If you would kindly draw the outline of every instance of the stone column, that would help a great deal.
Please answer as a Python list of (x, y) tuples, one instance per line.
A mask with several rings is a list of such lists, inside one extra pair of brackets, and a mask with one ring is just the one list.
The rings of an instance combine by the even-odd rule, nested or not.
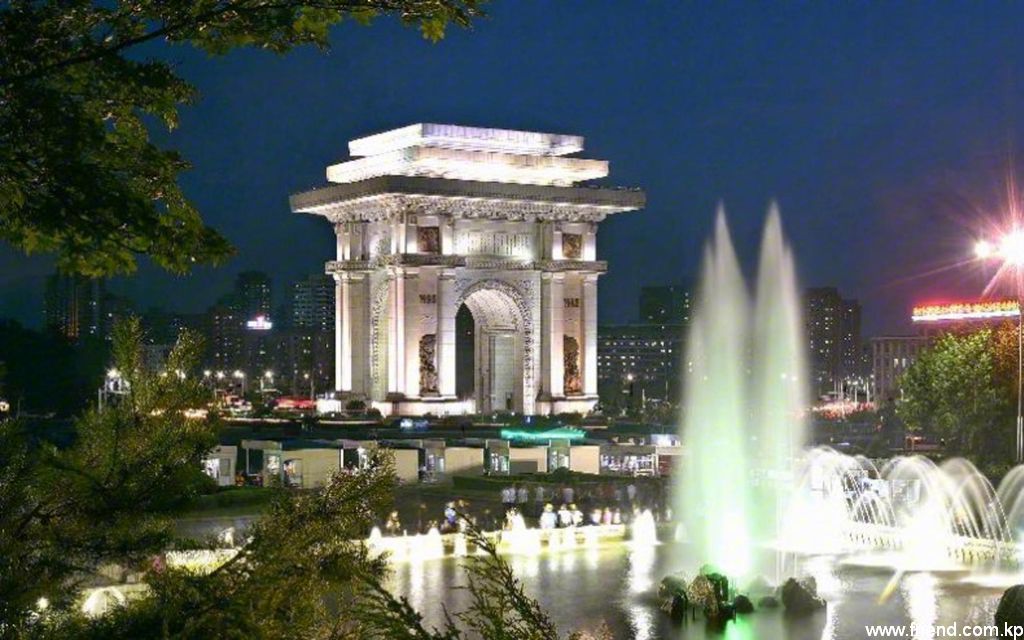
[(582, 283), (583, 293), (583, 343), (582, 348), (583, 372), (583, 393), (589, 396), (596, 395), (598, 390), (597, 363), (597, 274), (584, 274)]
[(403, 271), (399, 268), (395, 274), (389, 294), (389, 302), (388, 306), (389, 320), (388, 351), (388, 378), (387, 393), (392, 394), (401, 394), (404, 389), (405, 367), (405, 280)]
[(335, 390), (341, 392), (352, 391), (352, 338), (351, 331), (352, 323), (350, 285), (347, 273), (338, 273), (334, 274), (335, 284), (336, 307), (335, 314)]
[(564, 273), (548, 273), (541, 275), (541, 321), (539, 330), (541, 339), (541, 374), (540, 378), (542, 398), (549, 399), (564, 396), (564, 372), (563, 339)]
[(458, 309), (455, 288), (455, 276), (453, 272), (445, 270), (441, 272), (438, 278), (437, 289), (437, 333), (438, 355), (438, 389), (441, 396), (448, 397), (454, 397), (456, 393), (456, 337), (455, 320)]
[(403, 289), (405, 298), (403, 310), (404, 316), (404, 340), (403, 344), (405, 365), (403, 394), (407, 397), (418, 397), (420, 393), (420, 363), (419, 342), (424, 332), (417, 317), (420, 303), (419, 297), (418, 274), (414, 269), (406, 269), (401, 277), (404, 281)]
[(369, 272), (353, 272), (347, 274), (347, 312), (350, 319), (346, 332), (350, 337), (349, 346), (351, 357), (348, 361), (351, 371), (351, 391), (355, 394), (367, 396), (370, 392), (370, 315), (372, 303), (371, 298)]

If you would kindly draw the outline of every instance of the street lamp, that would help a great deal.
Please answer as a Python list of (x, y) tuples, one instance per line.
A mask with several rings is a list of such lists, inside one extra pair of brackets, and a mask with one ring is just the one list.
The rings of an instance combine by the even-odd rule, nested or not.
[(233, 377), (240, 380), (242, 397), (244, 398), (246, 394), (246, 378), (245, 373), (240, 370), (235, 370), (233, 373)]
[(1021, 313), (1024, 296), (1022, 289), (1022, 276), (1024, 276), (1024, 231), (1015, 228), (994, 243), (981, 238), (975, 245), (975, 254), (978, 259), (985, 260), (994, 258), (1002, 261), (1004, 266), (1012, 267), (1015, 272), (1018, 324), (1018, 370), (1016, 434), (1016, 462), (1021, 463), (1024, 459), (1024, 398), (1022, 392), (1024, 385), (1024, 318)]

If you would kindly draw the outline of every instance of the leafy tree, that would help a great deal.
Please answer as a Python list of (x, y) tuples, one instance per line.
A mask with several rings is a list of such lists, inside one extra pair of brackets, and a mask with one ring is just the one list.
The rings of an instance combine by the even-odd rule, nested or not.
[(968, 456), (980, 463), (1000, 461), (1012, 455), (1012, 446), (1008, 447), (1013, 429), (1013, 414), (1016, 398), (1016, 339), (1014, 335), (1013, 376), (1007, 377), (1006, 350), (1000, 345), (1005, 344), (1007, 329), (987, 330), (964, 334), (945, 334), (930, 348), (924, 351), (902, 377), (900, 383), (905, 397), (898, 410), (909, 430), (922, 432), (944, 441), (948, 453)]
[[(161, 376), (143, 367), (141, 332), (137, 319), (116, 326), (114, 361), (131, 393), (101, 409), (88, 410), (76, 423), (76, 439), (71, 447), (61, 450), (49, 444), (32, 443), (24, 426), (12, 420), (0, 424), (0, 632), (21, 627), (40, 598), (48, 598), (56, 610), (69, 606), (80, 583), (109, 561), (134, 567), (173, 540), (170, 517), (204, 486), (199, 460), (215, 443), (216, 423), (210, 419), (188, 418), (186, 412), (207, 397), (198, 377)], [(200, 340), (185, 333), (169, 356), (167, 364), (174, 371), (193, 371), (200, 352)]]
[(220, 263), (233, 252), (224, 237), (203, 223), (198, 212), (182, 192), (177, 178), (189, 165), (176, 151), (160, 148), (150, 140), (150, 126), (176, 127), (179, 108), (196, 100), (196, 91), (165, 62), (132, 55), (135, 48), (148, 42), (187, 43), (216, 56), (245, 45), (283, 53), (304, 44), (327, 48), (329, 28), (347, 18), (365, 24), (378, 15), (395, 15), (405, 24), (417, 26), (428, 39), (439, 40), (450, 23), (465, 27), (480, 13), (480, 0), (117, 0), (16, 0), (0, 3), (0, 238), (27, 252), (56, 252), (62, 270), (96, 276), (134, 271), (137, 257), (144, 254), (169, 271), (187, 272), (197, 263)]

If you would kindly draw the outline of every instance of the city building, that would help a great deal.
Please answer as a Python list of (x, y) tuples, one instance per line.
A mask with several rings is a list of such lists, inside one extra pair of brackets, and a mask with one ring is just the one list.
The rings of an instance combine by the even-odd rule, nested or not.
[(333, 389), (334, 357), (334, 336), (333, 331), (328, 332), (294, 327), (275, 331), (275, 347), (274, 362), (269, 368), (277, 378), (277, 388), (296, 396), (312, 396)]
[(950, 332), (968, 332), (987, 327), (994, 327), (1008, 322), (1017, 323), (1020, 314), (1018, 302), (1014, 300), (986, 301), (945, 304), (929, 304), (915, 306), (912, 312), (912, 321), (919, 335), (933, 337)]
[(173, 345), (177, 340), (182, 330), (188, 329), (200, 333), (207, 333), (206, 316), (201, 313), (185, 313), (169, 311), (158, 307), (154, 307), (147, 310), (140, 318), (145, 331), (145, 339), (148, 345)]
[(244, 366), (244, 338), (243, 329), (244, 317), (232, 297), (228, 296), (210, 308), (207, 313), (207, 343), (208, 363), (214, 368), (220, 370), (234, 370)]
[(660, 324), (685, 325), (689, 322), (693, 309), (692, 287), (681, 285), (665, 285), (663, 286), (645, 286), (641, 288), (639, 300), (639, 311), (641, 322), (647, 324)]
[(335, 284), (332, 278), (326, 275), (313, 275), (292, 285), (292, 297), (290, 306), (292, 327), (333, 333), (335, 321)]
[(931, 337), (918, 336), (886, 336), (871, 338), (870, 342), (872, 358), (872, 376), (873, 394), (876, 404), (883, 404), (895, 401), (900, 399), (899, 387), (900, 377), (914, 362), (920, 353), (930, 345)]
[(681, 377), (680, 366), (684, 341), (684, 327), (679, 324), (632, 324), (628, 325), (601, 326), (598, 330), (598, 366), (599, 394), (605, 404), (616, 406), (637, 406), (644, 400), (664, 400), (674, 403), (679, 402), (681, 387)]
[(235, 293), (238, 310), (247, 321), (253, 321), (259, 318), (269, 319), (272, 315), (272, 293), (271, 280), (267, 274), (257, 271), (244, 271), (237, 276), (235, 284)]
[[(608, 267), (596, 257), (596, 227), (606, 216), (643, 207), (643, 192), (579, 184), (608, 175), (608, 162), (569, 156), (583, 150), (583, 139), (579, 136), (433, 124), (417, 124), (350, 141), (351, 160), (326, 168), (330, 186), (291, 196), (292, 211), (324, 216), (337, 234), (337, 258), (326, 265), (336, 284), (335, 388), (340, 397), (366, 398), (385, 414), (441, 414), (506, 411), (529, 414), (590, 410), (597, 401), (597, 279)], [(464, 305), (474, 319), (472, 398), (460, 399), (456, 391), (458, 372), (456, 317)]]
[(844, 299), (842, 303), (842, 312), (840, 316), (840, 374), (845, 384), (849, 379), (866, 375), (867, 371), (864, 358), (864, 347), (861, 328), (862, 314), (862, 308), (858, 300)]
[(805, 293), (805, 320), (806, 338), (808, 342), (809, 366), (813, 392), (818, 396), (831, 394), (840, 395), (845, 380), (854, 378), (862, 374), (862, 348), (860, 322), (861, 309), (858, 301), (844, 299), (835, 287), (808, 288)]
[(101, 279), (88, 278), (81, 276), (56, 273), (49, 276), (46, 281), (44, 296), (44, 322), (47, 327), (55, 330), (71, 341), (77, 341), (91, 337), (103, 339), (106, 322), (103, 305), (106, 294), (105, 282)]

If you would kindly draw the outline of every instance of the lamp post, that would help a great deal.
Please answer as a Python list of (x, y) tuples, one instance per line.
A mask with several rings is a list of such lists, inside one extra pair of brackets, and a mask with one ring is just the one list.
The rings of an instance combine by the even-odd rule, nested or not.
[(1022, 277), (1024, 277), (1024, 231), (1015, 228), (994, 243), (982, 239), (975, 244), (975, 256), (981, 260), (994, 259), (1002, 260), (1003, 266), (1012, 268), (1015, 278), (1015, 291), (1017, 302), (1018, 330), (1018, 369), (1017, 392), (1016, 442), (1015, 460), (1018, 464), (1024, 461), (1024, 401), (1022, 394), (1024, 383), (1024, 315), (1022, 315), (1022, 302), (1024, 298), (1022, 294)]
[(246, 378), (245, 373), (240, 370), (236, 370), (233, 374), (233, 378), (240, 380), (242, 398), (244, 399), (246, 392)]

